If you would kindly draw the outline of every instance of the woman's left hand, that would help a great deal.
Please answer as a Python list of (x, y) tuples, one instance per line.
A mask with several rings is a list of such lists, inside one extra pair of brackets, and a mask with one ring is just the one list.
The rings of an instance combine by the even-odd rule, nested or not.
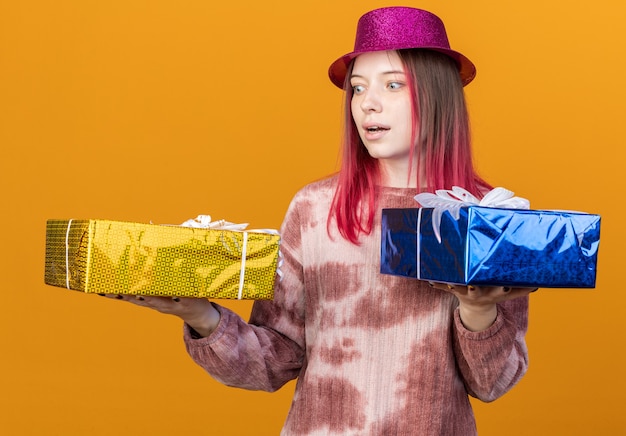
[(462, 285), (428, 282), (431, 287), (445, 291), (454, 294), (457, 298), (459, 302), (459, 308), (461, 320), (467, 329), (473, 331), (481, 331), (486, 329), (493, 324), (497, 316), (497, 308), (496, 304), (509, 300), (526, 296), (539, 288), (522, 288), (510, 287)]

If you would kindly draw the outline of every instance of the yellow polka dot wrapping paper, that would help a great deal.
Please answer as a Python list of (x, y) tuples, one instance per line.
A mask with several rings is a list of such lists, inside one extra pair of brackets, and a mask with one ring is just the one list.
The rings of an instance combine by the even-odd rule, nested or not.
[(279, 254), (280, 236), (276, 233), (261, 231), (243, 231), (195, 228), (92, 219), (86, 220), (62, 220), (50, 219), (46, 224), (45, 284), (90, 293), (191, 297), (257, 300), (272, 299)]

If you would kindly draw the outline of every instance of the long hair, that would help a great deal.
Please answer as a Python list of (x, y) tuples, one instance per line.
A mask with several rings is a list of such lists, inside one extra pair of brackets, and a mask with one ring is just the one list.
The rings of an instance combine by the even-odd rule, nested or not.
[[(463, 87), (455, 61), (446, 55), (434, 51), (419, 49), (407, 49), (397, 51), (405, 69), (412, 98), (413, 141), (415, 145), (411, 151), (410, 161), (416, 155), (418, 168), (411, 172), (417, 179), (417, 189), (432, 192), (437, 189), (449, 189), (453, 186), (461, 186), (480, 198), (490, 187), (476, 172), (472, 160), (469, 120)], [(360, 138), (352, 117), (351, 100), (353, 95), (350, 79), (353, 62), (345, 78), (344, 130), (341, 167), (327, 222), (329, 228), (334, 218), (341, 236), (357, 245), (360, 234), (371, 233), (377, 206), (376, 188), (380, 183), (380, 173), (377, 160), (371, 157)]]

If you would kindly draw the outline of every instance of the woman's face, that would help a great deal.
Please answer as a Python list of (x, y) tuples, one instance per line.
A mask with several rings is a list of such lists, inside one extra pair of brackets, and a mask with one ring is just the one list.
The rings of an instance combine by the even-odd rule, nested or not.
[(387, 163), (408, 163), (412, 142), (412, 112), (410, 91), (403, 65), (396, 51), (382, 51), (362, 54), (355, 59), (350, 81), (353, 89), (351, 108), (353, 119), (363, 143), (371, 156)]

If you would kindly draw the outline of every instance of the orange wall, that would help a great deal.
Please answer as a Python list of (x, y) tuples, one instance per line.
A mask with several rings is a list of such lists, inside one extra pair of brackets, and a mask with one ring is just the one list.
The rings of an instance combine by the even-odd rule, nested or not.
[[(236, 2), (143, 0), (75, 1), (26, 0), (0, 3), (0, 177), (3, 206), (0, 217), (2, 293), (0, 324), (0, 433), (16, 435), (277, 434), (289, 405), (293, 384), (273, 395), (221, 387), (188, 359), (181, 340), (181, 325), (176, 319), (117, 302), (43, 285), (45, 220), (49, 218), (102, 218), (176, 224), (203, 212), (258, 227), (278, 227), (290, 199), (299, 187), (336, 169), (341, 95), (325, 77), (328, 64), (350, 49), (357, 18), (368, 9), (389, 4), (381, 1), (250, 1)], [(622, 2), (606, 0), (587, 2), (531, 0), (516, 2), (426, 0), (412, 3), (439, 13), (447, 24), (452, 44), (478, 64), (478, 78), (467, 88), (479, 165), (487, 179), (532, 200), (534, 208), (571, 209), (603, 215), (598, 284), (596, 290), (543, 290), (532, 296), (529, 342), (531, 365), (526, 378), (506, 396), (492, 404), (475, 404), (481, 435), (566, 435), (616, 434), (625, 432), (625, 295), (618, 250), (624, 243), (621, 199), (625, 161), (623, 125), (626, 97), (624, 82), (626, 35), (622, 29), (626, 8)], [(247, 317), (249, 302), (228, 302), (228, 306)]]

